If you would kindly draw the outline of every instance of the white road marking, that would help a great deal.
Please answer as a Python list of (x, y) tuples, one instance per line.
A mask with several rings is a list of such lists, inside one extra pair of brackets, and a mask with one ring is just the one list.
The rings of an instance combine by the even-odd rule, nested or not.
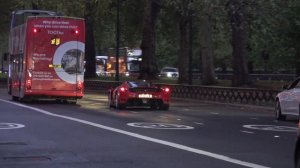
[(141, 122), (137, 122), (135, 123), (127, 123), (128, 126), (143, 128), (158, 129), (162, 129), (179, 130), (183, 130), (194, 129), (194, 127), (183, 125), (176, 124), (162, 123), (155, 123)]
[(139, 114), (139, 112), (133, 111), (129, 111), (134, 114)]
[(0, 129), (11, 129), (22, 128), (26, 126), (22, 124), (12, 123), (0, 123)]
[(202, 123), (198, 122), (194, 122), (195, 124), (200, 125), (205, 125)]
[(281, 126), (275, 125), (243, 125), (244, 128), (253, 129), (267, 131), (272, 131), (287, 132), (295, 132), (299, 129), (296, 127)]
[(167, 146), (198, 154), (217, 159), (221, 160), (235, 164), (253, 168), (271, 168), (269, 167), (268, 167), (252, 163), (236, 159), (223, 155), (217, 154), (199, 149), (194, 148), (187, 146), (171, 142), (150, 137), (135, 133), (126, 131), (119, 129), (103, 125), (80, 119), (62, 115), (55, 114), (45, 110), (25, 105), (5, 100), (0, 99), (0, 101), (16, 105), (17, 106), (33, 110), (50, 116), (61, 118), (73, 121), (92, 126), (106, 130), (122, 134), (140, 139), (148, 141)]
[(254, 134), (254, 132), (246, 131), (241, 130), (240, 132), (251, 134)]
[(211, 114), (215, 115), (219, 115), (219, 113), (215, 112), (211, 112)]

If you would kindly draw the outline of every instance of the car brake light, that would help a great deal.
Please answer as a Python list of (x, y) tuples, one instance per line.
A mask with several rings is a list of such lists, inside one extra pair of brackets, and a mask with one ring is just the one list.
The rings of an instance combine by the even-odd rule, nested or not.
[(32, 83), (31, 79), (27, 80), (26, 81), (26, 87), (27, 89), (31, 89)]
[(164, 88), (165, 93), (166, 92), (170, 92), (170, 89), (168, 88)]
[(126, 88), (122, 87), (121, 86), (120, 91), (124, 92), (126, 90), (124, 89)]
[(83, 82), (82, 81), (78, 81), (77, 84), (77, 88), (78, 90), (82, 90), (83, 88)]

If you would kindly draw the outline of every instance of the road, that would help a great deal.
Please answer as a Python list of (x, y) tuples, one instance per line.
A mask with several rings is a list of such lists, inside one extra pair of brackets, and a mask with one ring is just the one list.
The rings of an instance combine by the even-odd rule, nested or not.
[(9, 168), (29, 168), (36, 167), (75, 168), (80, 167), (97, 168), (101, 167), (110, 168), (151, 168), (155, 167), (164, 168), (241, 168), (246, 167), (265, 168), (269, 167), (276, 168), (293, 168), (293, 152), (296, 135), (296, 120), (288, 117), (288, 121), (274, 121), (272, 112), (269, 108), (249, 106), (236, 106), (180, 99), (172, 99), (172, 103), (169, 111), (163, 111), (144, 109), (135, 109), (117, 110), (106, 107), (107, 100), (105, 95), (95, 92), (89, 92), (76, 104), (60, 104), (54, 101), (41, 101), (33, 103), (13, 102), (4, 89), (0, 89), (0, 167)]

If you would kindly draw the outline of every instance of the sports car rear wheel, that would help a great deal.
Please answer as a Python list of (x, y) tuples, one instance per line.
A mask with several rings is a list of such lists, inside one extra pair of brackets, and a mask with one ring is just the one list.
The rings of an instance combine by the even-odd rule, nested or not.
[(116, 109), (124, 109), (126, 107), (125, 104), (120, 103), (119, 100), (119, 96), (117, 95), (118, 96), (114, 96), (116, 97), (115, 101), (115, 105)]
[(169, 104), (163, 104), (160, 106), (160, 110), (169, 110)]
[(281, 110), (281, 106), (279, 101), (277, 98), (275, 105), (275, 119), (278, 120), (285, 120), (286, 118), (286, 116), (284, 115), (282, 115)]
[(109, 107), (113, 107), (112, 100), (112, 94), (113, 93), (109, 92), (108, 97), (108, 105)]

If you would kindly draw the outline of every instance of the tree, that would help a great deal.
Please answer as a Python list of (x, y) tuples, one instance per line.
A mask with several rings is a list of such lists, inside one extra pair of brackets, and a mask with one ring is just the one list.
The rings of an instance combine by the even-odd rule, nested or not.
[(3, 58), (2, 59), (3, 53), (4, 53), (8, 51), (8, 36), (10, 21), (10, 16), (11, 10), (13, 10), (15, 3), (16, 2), (8, 1), (0, 1), (0, 30), (1, 28), (0, 37), (0, 42), (1, 40), (0, 47), (0, 59), (2, 62)]
[(227, 3), (228, 10), (228, 14), (232, 31), (232, 37), (231, 41), (233, 50), (232, 54), (233, 60), (233, 74), (232, 85), (235, 86), (241, 86), (248, 83), (248, 71), (246, 57), (246, 37), (245, 14), (246, 0), (229, 0), (228, 5)]
[(155, 57), (155, 41), (156, 37), (155, 28), (157, 17), (160, 10), (160, 6), (157, 1), (151, 0), (147, 0), (146, 3), (145, 10), (144, 23), (143, 30), (141, 47), (142, 51), (142, 61), (140, 67), (140, 74), (138, 78), (141, 79), (151, 80), (157, 78), (157, 72), (158, 70)]
[(179, 73), (178, 83), (188, 83), (188, 72), (189, 64), (188, 66), (189, 58), (189, 51), (191, 46), (189, 44), (189, 40), (190, 26), (192, 17), (193, 7), (193, 1), (191, 0), (170, 0), (165, 2), (168, 2), (166, 3), (169, 8), (173, 9), (174, 17), (174, 19), (178, 20), (177, 23), (179, 35), (179, 47), (177, 57), (177, 62)]
[(87, 78), (91, 78), (96, 76), (96, 70), (95, 53), (95, 49), (94, 30), (94, 14), (96, 9), (95, 8), (97, 5), (98, 1), (96, 0), (86, 0), (85, 3), (85, 12), (84, 16), (86, 23), (86, 34), (85, 53), (85, 57), (86, 63), (85, 68), (85, 77)]
[(177, 57), (178, 62), (179, 76), (178, 83), (187, 83), (188, 81), (188, 62), (189, 56), (188, 58), (189, 52), (189, 42), (189, 24), (191, 24), (190, 20), (191, 18), (190, 11), (188, 10), (189, 2), (187, 1), (182, 1), (182, 7), (181, 11), (178, 12), (179, 20), (178, 22), (180, 38), (179, 42), (179, 46), (178, 59)]
[(295, 49), (294, 55), (295, 53), (294, 60), (295, 72), (297, 76), (300, 76), (300, 45), (299, 41), (300, 37), (300, 2), (297, 0), (292, 0), (290, 4), (291, 7), (286, 11), (286, 18), (288, 21), (288, 22), (285, 33), (282, 34), (284, 34), (288, 37), (287, 42), (288, 40), (287, 45), (293, 49), (294, 51)]
[(212, 26), (211, 22), (212, 16), (213, 5), (212, 3), (208, 1), (204, 1), (202, 5), (202, 12), (203, 10), (201, 17), (201, 27), (200, 25), (201, 34), (200, 39), (201, 43), (201, 47), (200, 52), (201, 50), (202, 64), (202, 83), (206, 85), (210, 85), (215, 83), (214, 62), (213, 50), (212, 33)]

